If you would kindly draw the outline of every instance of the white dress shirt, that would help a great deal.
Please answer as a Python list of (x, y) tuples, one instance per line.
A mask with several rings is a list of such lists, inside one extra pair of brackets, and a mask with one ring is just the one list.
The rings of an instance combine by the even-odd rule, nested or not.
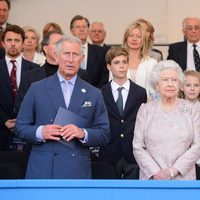
[[(192, 43), (188, 42), (187, 43), (187, 68), (185, 69), (190, 70), (196, 70), (194, 61), (193, 50), (194, 48)], [(200, 42), (199, 42), (197, 43), (196, 44), (196, 49), (198, 52), (200, 56)]]
[(111, 85), (112, 92), (115, 102), (117, 101), (119, 95), (118, 90), (119, 87), (123, 87), (122, 93), (123, 103), (123, 111), (125, 107), (125, 106), (129, 91), (130, 86), (130, 82), (127, 78), (127, 81), (122, 85), (121, 86), (117, 84), (117, 83), (112, 80)]
[(17, 86), (18, 88), (20, 83), (21, 77), (21, 70), (22, 60), (22, 56), (19, 56), (15, 59), (11, 59), (7, 56), (5, 56), (5, 58), (6, 62), (9, 75), (10, 76), (13, 66), (13, 63), (12, 65), (11, 60), (16, 60), (15, 64), (17, 69), (16, 70), (16, 74)]

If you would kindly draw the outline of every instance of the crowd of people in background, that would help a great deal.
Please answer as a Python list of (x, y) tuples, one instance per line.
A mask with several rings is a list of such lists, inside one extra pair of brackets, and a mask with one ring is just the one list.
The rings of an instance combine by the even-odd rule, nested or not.
[[(90, 20), (81, 15), (73, 16), (68, 26), (71, 34), (66, 36), (59, 23), (47, 22), (43, 29), (41, 39), (36, 29), (29, 24), (23, 27), (7, 22), (11, 6), (9, 0), (0, 0), (0, 141), (0, 152), (25, 152), (28, 156), (27, 169), (22, 178), (33, 179), (137, 179), (160, 180), (200, 180), (200, 23), (200, 19), (196, 17), (186, 17), (182, 22), (183, 41), (170, 44), (166, 61), (161, 51), (153, 47), (155, 30), (151, 22), (147, 19), (139, 18), (127, 23), (120, 45), (111, 46), (105, 43), (106, 37), (106, 29), (104, 23), (100, 21), (95, 21), (90, 24)], [(0, 156), (0, 172), (4, 164)], [(8, 178), (12, 178), (8, 171)]]

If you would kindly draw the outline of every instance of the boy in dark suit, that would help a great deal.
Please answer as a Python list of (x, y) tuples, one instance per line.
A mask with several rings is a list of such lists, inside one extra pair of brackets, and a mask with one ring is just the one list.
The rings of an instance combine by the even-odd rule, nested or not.
[(106, 56), (107, 66), (108, 70), (112, 73), (114, 79), (102, 88), (104, 99), (108, 112), (109, 116), (110, 126), (111, 140), (108, 145), (100, 148), (99, 160), (109, 163), (115, 170), (117, 178), (130, 179), (138, 179), (139, 175), (139, 168), (137, 164), (133, 155), (132, 142), (133, 138), (133, 134), (137, 112), (141, 104), (147, 102), (147, 97), (145, 89), (137, 85), (127, 78), (128, 62), (128, 52), (124, 48), (120, 47), (114, 47), (109, 49)]

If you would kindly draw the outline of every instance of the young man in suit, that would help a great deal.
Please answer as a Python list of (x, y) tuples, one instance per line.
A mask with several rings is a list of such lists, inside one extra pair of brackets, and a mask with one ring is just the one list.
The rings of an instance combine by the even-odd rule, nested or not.
[(133, 82), (127, 78), (128, 62), (128, 52), (124, 48), (120, 47), (114, 47), (109, 49), (106, 55), (107, 66), (113, 77), (112, 81), (102, 88), (104, 99), (108, 112), (110, 124), (111, 140), (108, 145), (100, 148), (99, 160), (104, 161), (108, 163), (114, 168), (116, 172), (117, 178), (122, 179), (139, 179), (139, 168), (137, 164), (133, 155), (132, 142), (135, 123), (137, 112), (141, 104), (146, 102), (147, 100), (146, 90)]
[[(67, 36), (56, 42), (56, 59), (59, 66), (57, 73), (47, 78), (32, 84), (25, 97), (21, 105), (19, 113), (17, 117), (16, 130), (18, 136), (27, 140), (33, 143), (26, 174), (26, 178), (36, 179), (84, 179), (91, 178), (91, 163), (89, 146), (101, 146), (107, 144), (110, 138), (108, 116), (101, 91), (79, 78), (77, 73), (83, 59), (83, 55), (81, 42), (79, 38), (73, 36), (67, 37)], [(67, 120), (62, 125), (60, 122), (53, 124), (58, 111), (59, 107), (64, 107), (66, 115), (75, 121), (69, 125)], [(84, 121), (84, 125), (80, 125), (80, 117)], [(65, 120), (61, 114), (61, 118), (64, 122)]]
[(196, 49), (199, 55), (200, 53), (200, 19), (196, 17), (188, 17), (184, 19), (182, 25), (182, 30), (184, 37), (185, 40), (181, 42), (174, 43), (169, 45), (168, 55), (167, 59), (170, 59), (176, 61), (181, 67), (183, 71), (186, 70), (195, 70), (200, 71), (200, 66), (195, 66), (194, 55), (193, 53), (194, 49), (194, 45), (196, 45)]
[(104, 86), (108, 81), (109, 74), (107, 69), (106, 67), (105, 54), (106, 52), (104, 48), (99, 46), (88, 43), (87, 40), (89, 34), (89, 30), (90, 24), (88, 19), (80, 15), (76, 15), (71, 21), (70, 26), (70, 30), (72, 34), (72, 35), (76, 36), (81, 40), (83, 47), (84, 54), (84, 58), (82, 64), (81, 63), (81, 68), (87, 72), (87, 82), (88, 82), (94, 86), (100, 88)]
[[(0, 92), (1, 96), (0, 101), (0, 149), (5, 151), (8, 147), (8, 141), (14, 137), (14, 132), (13, 130), (15, 126), (16, 117), (15, 102), (17, 93), (20, 83), (22, 74), (27, 71), (36, 68), (40, 66), (26, 60), (22, 58), (21, 53), (23, 46), (23, 42), (25, 38), (25, 34), (22, 28), (16, 25), (11, 25), (4, 30), (2, 37), (2, 44), (5, 50), (6, 54), (4, 59), (0, 60)], [(14, 77), (14, 83), (12, 81)]]

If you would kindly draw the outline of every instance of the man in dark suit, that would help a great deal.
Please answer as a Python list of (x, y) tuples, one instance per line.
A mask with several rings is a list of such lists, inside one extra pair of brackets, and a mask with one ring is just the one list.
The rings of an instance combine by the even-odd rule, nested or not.
[(5, 51), (3, 47), (2, 46), (2, 34), (3, 32), (6, 28), (7, 27), (11, 25), (12, 24), (7, 23), (7, 22), (9, 15), (10, 8), (11, 4), (10, 6), (10, 1), (8, 0), (0, 0), (0, 60), (4, 58), (5, 54)]
[[(81, 42), (79, 38), (73, 36), (69, 37), (66, 36), (56, 43), (56, 59), (59, 65), (58, 72), (52, 76), (32, 84), (23, 101), (17, 118), (16, 129), (17, 135), (33, 143), (26, 174), (26, 178), (53, 179), (62, 179), (91, 178), (91, 166), (89, 146), (101, 146), (107, 144), (110, 138), (109, 129), (109, 124), (107, 112), (101, 91), (81, 79), (77, 75), (78, 70), (83, 59), (83, 54)], [(73, 116), (74, 123), (69, 124), (63, 115), (57, 115), (59, 107), (63, 107), (71, 121)], [(53, 124), (56, 115), (60, 117), (64, 123), (57, 122)], [(85, 121), (83, 125), (79, 125), (81, 121)]]
[(84, 52), (84, 59), (81, 65), (82, 69), (86, 70), (88, 79), (88, 82), (94, 86), (100, 88), (105, 85), (108, 81), (108, 78), (109, 74), (107, 68), (106, 69), (105, 54), (106, 53), (105, 49), (99, 46), (91, 44), (88, 43), (87, 40), (89, 32), (90, 23), (89, 23), (88, 19), (80, 15), (76, 15), (71, 21), (70, 26), (71, 33), (75, 36), (79, 37), (82, 43)]
[[(131, 80), (127, 79), (128, 61), (128, 52), (124, 48), (120, 47), (114, 47), (110, 49), (109, 48), (106, 58), (108, 70), (112, 72), (113, 78), (114, 79), (102, 88), (104, 99), (108, 112), (110, 124), (111, 140), (108, 145), (100, 148), (99, 156), (99, 160), (104, 161), (111, 165), (116, 171), (117, 178), (122, 179), (139, 179), (139, 168), (133, 155), (132, 143), (137, 112), (141, 104), (147, 102), (147, 97), (145, 89), (134, 83)], [(121, 92), (118, 91), (120, 88)]]
[[(22, 28), (16, 25), (12, 25), (7, 27), (3, 33), (2, 38), (3, 42), (2, 43), (5, 50), (6, 54), (5, 58), (0, 61), (0, 92), (1, 96), (0, 101), (0, 150), (6, 150), (7, 148), (8, 140), (12, 138), (14, 134), (13, 133), (13, 129), (15, 126), (15, 121), (16, 115), (15, 108), (14, 104), (18, 86), (19, 87), (22, 74), (27, 71), (36, 68), (40, 66), (26, 60), (22, 58), (21, 53), (23, 46), (23, 42), (25, 38), (25, 34)], [(11, 80), (12, 74), (14, 67), (13, 61), (15, 61), (16, 70), (15, 83), (16, 88), (13, 88), (13, 83)]]
[(183, 20), (183, 26), (182, 30), (184, 35), (184, 41), (175, 43), (169, 45), (168, 55), (167, 59), (171, 59), (178, 63), (181, 66), (182, 70), (190, 69), (191, 70), (196, 70), (195, 65), (193, 53), (194, 47), (195, 44), (196, 46), (196, 48), (199, 54), (200, 54), (200, 19), (195, 17), (188, 17)]

